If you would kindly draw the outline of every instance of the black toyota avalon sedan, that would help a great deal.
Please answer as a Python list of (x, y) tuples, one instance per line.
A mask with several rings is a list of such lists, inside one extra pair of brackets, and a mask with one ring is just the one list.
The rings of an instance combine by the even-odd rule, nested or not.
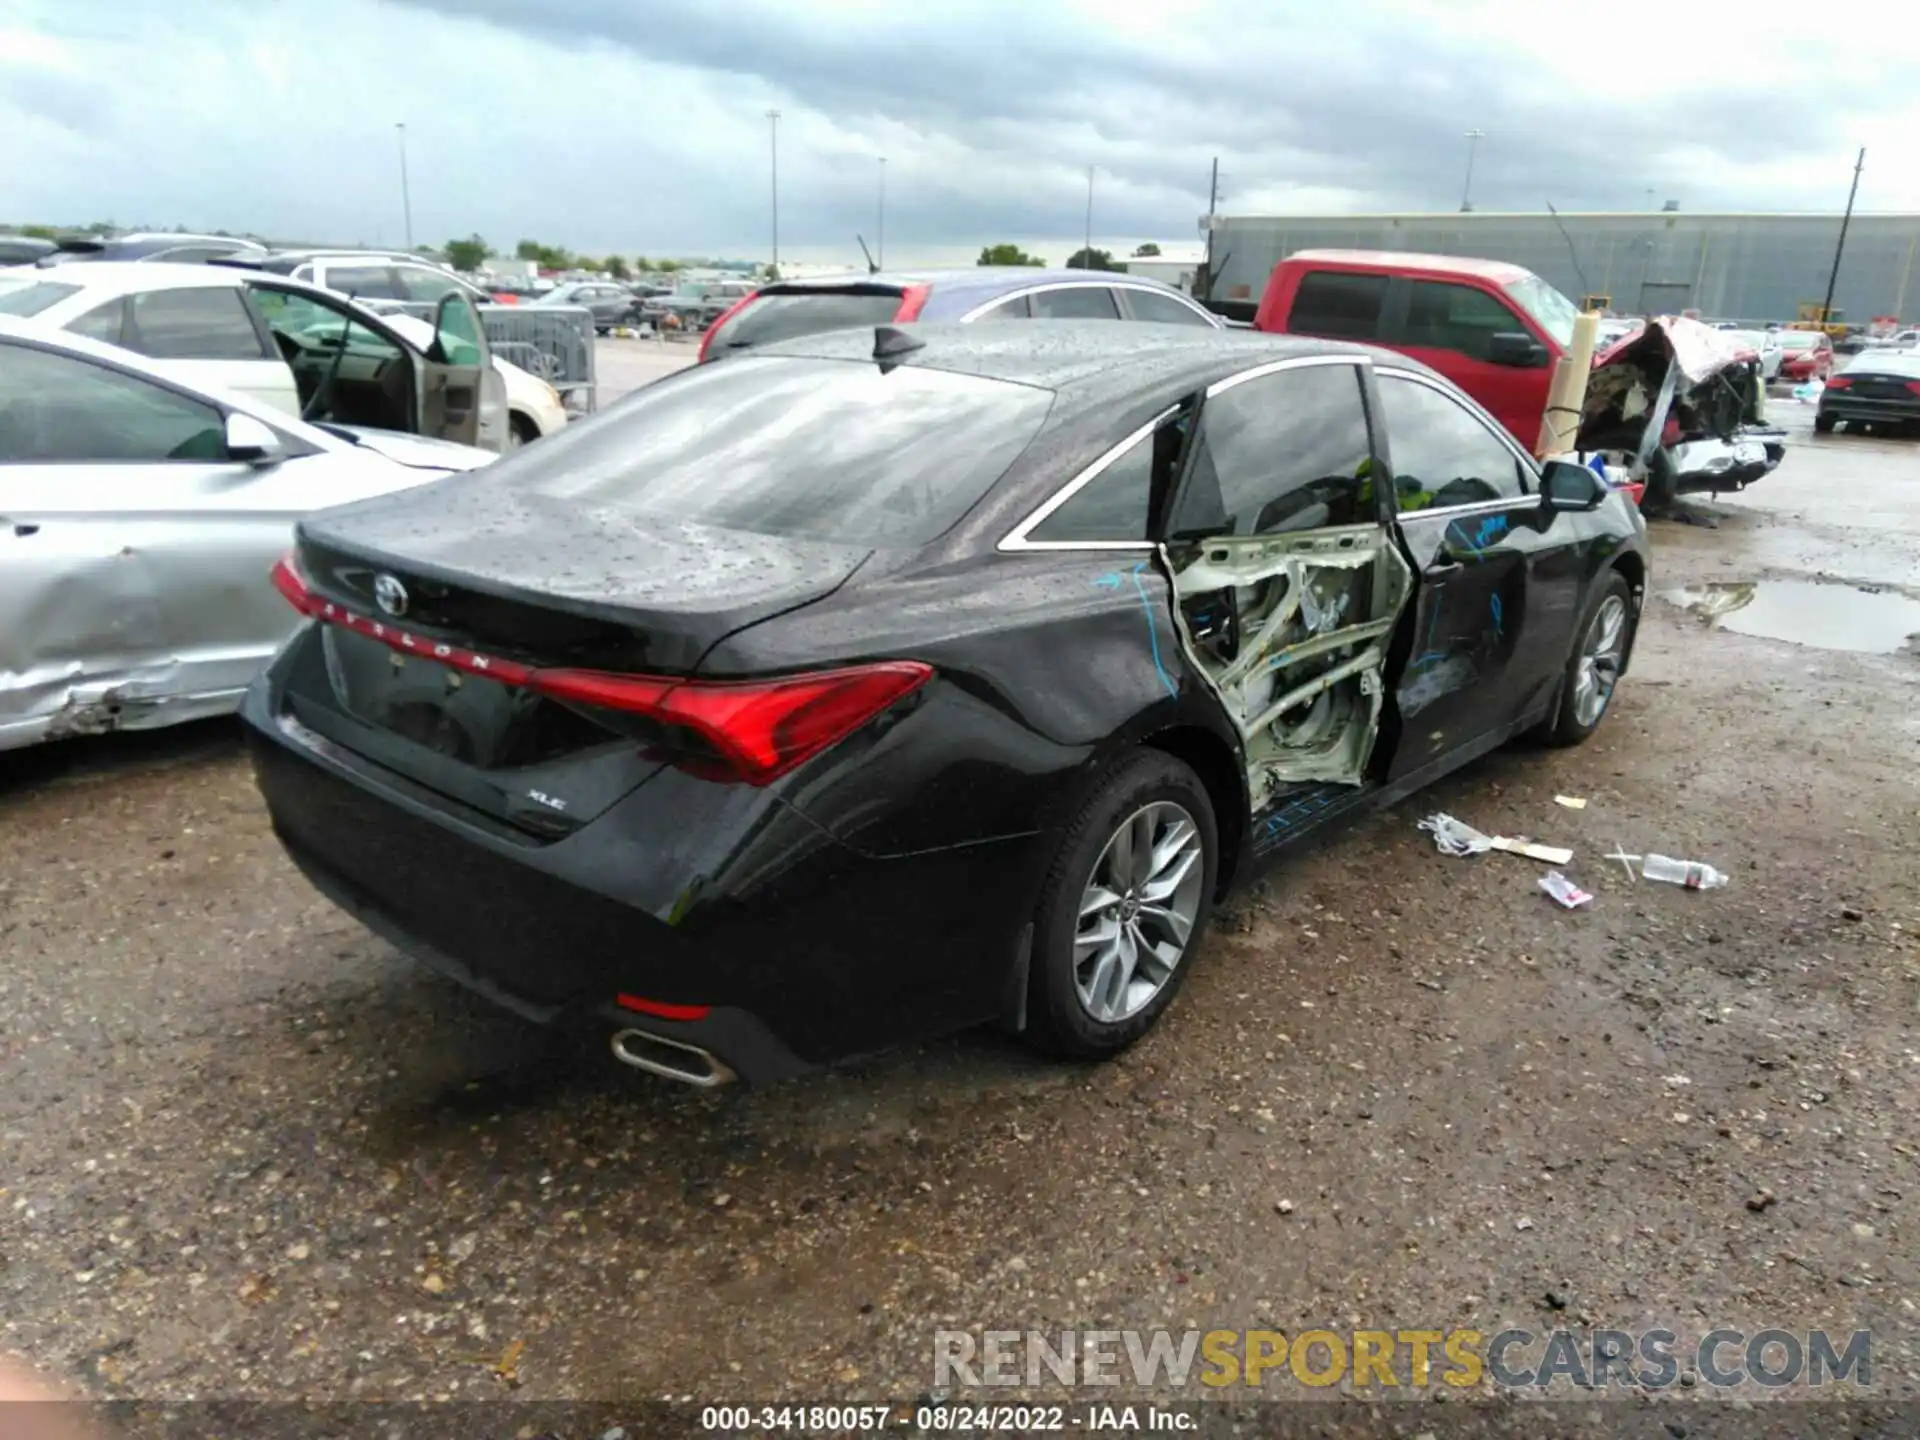
[(274, 582), (310, 619), (250, 691), (243, 714), (276, 833), (312, 883), (381, 934), (529, 1018), (602, 1027), (628, 1064), (698, 1084), (768, 1079), (932, 1033), (997, 1019), (1065, 1056), (1113, 1054), (1153, 1025), (1193, 964), (1215, 898), (1238, 877), (1358, 808), (1392, 801), (1522, 732), (1574, 744), (1599, 726), (1630, 656), (1649, 564), (1644, 526), (1628, 499), (1572, 463), (1539, 468), (1461, 391), (1404, 356), (1335, 343), (1188, 327), (1037, 322), (1029, 327), (885, 327), (792, 340), (655, 383), (557, 437), (466, 476), (309, 517)]

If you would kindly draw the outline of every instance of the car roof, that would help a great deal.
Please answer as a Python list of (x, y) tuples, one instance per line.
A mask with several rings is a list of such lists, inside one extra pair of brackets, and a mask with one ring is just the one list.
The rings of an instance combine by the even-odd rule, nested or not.
[[(1319, 355), (1357, 355), (1425, 369), (1407, 357), (1345, 342), (1263, 332), (1137, 322), (1034, 320), (1014, 325), (906, 325), (885, 327), (921, 341), (923, 347), (900, 354), (896, 363), (1051, 389), (1073, 409), (1082, 403), (1102, 404), (1113, 391), (1161, 388), (1190, 391), (1263, 362)], [(751, 355), (872, 361), (877, 330), (861, 327), (756, 346)]]
[(1533, 272), (1512, 263), (1485, 259), (1410, 252), (1348, 249), (1310, 249), (1295, 252), (1284, 258), (1283, 264), (1299, 262), (1405, 271), (1422, 271), (1431, 273), (1473, 276), (1504, 284), (1532, 277)]
[(155, 289), (232, 287), (243, 282), (246, 271), (195, 263), (147, 262), (105, 260), (86, 264), (33, 271), (35, 275), (47, 283), (77, 286), (93, 294), (106, 295), (137, 293)]
[(1861, 352), (1849, 358), (1840, 373), (1856, 371), (1875, 371), (1920, 377), (1920, 352), (1887, 349), (1875, 349)]
[(1182, 293), (1154, 278), (1113, 271), (1011, 266), (975, 266), (911, 270), (885, 270), (872, 273), (856, 270), (838, 274), (769, 282), (761, 288), (763, 293), (799, 293), (811, 289), (838, 289), (853, 285), (867, 285), (884, 289), (900, 289), (925, 284), (945, 292), (968, 290), (991, 294), (1040, 285), (1101, 284), (1117, 283)]

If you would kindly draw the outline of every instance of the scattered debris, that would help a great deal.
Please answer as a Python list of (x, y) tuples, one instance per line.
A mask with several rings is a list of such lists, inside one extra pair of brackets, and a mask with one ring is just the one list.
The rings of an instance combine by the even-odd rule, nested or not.
[(1540, 888), (1550, 897), (1563, 907), (1570, 910), (1591, 904), (1594, 897), (1574, 884), (1558, 870), (1552, 870), (1541, 876), (1538, 882)]
[(1615, 860), (1621, 862), (1626, 871), (1630, 880), (1635, 880), (1639, 878), (1633, 867), (1635, 862), (1640, 860), (1642, 856), (1638, 854), (1628, 854), (1617, 844), (1615, 851), (1604, 857), (1609, 860)]
[(1534, 1227), (1534, 1223), (1530, 1218), (1522, 1216), (1514, 1222), (1516, 1231), (1531, 1231)]
[(1864, 920), (1864, 912), (1857, 907), (1847, 906), (1842, 909), (1841, 914), (1842, 919), (1849, 922), (1859, 922)]
[(1641, 870), (1642, 878), (1676, 884), (1691, 890), (1720, 888), (1729, 884), (1729, 877), (1705, 863), (1673, 859), (1662, 855), (1650, 853), (1642, 858)]
[(1494, 850), (1523, 855), (1549, 864), (1561, 865), (1571, 862), (1572, 850), (1537, 844), (1521, 838), (1487, 835), (1441, 811), (1418, 822), (1417, 828), (1433, 834), (1437, 848), (1444, 854), (1459, 856), (1475, 855)]
[(1776, 1203), (1777, 1197), (1771, 1190), (1761, 1189), (1747, 1199), (1746, 1208), (1750, 1211), (1756, 1213), (1762, 1213)]
[(1571, 810), (1584, 810), (1588, 803), (1587, 798), (1564, 795), (1556, 795), (1554, 799), (1555, 803)]
[(1547, 1307), (1556, 1311), (1563, 1311), (1568, 1308), (1569, 1302), (1568, 1297), (1560, 1291), (1550, 1289), (1545, 1292), (1543, 1299)]
[(1289, 1215), (1293, 1213), (1294, 1207), (1293, 1202), (1289, 1199), (1281, 1199), (1276, 1203), (1274, 1208), (1278, 1214), (1285, 1215)]

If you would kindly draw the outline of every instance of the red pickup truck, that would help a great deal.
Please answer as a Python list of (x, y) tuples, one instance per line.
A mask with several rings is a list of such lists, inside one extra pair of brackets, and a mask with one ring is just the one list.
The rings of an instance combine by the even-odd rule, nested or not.
[[(1520, 266), (1491, 260), (1393, 252), (1306, 249), (1276, 264), (1252, 322), (1257, 330), (1344, 339), (1403, 352), (1455, 382), (1532, 453), (1539, 442), (1553, 374), (1572, 342), (1578, 308), (1550, 284)], [(1759, 424), (1764, 387), (1757, 353), (1690, 319), (1664, 319), (1614, 340), (1597, 352), (1578, 431), (1577, 449), (1604, 454), (1647, 483), (1648, 503), (1663, 509), (1679, 492), (1738, 490), (1774, 469), (1784, 454), (1783, 436)]]
[(1253, 321), (1256, 330), (1313, 335), (1370, 343), (1406, 353), (1451, 379), (1493, 415), (1531, 452), (1538, 441), (1555, 363), (1571, 344), (1577, 309), (1567, 297), (1525, 268), (1497, 261), (1394, 252), (1303, 250), (1275, 266)]

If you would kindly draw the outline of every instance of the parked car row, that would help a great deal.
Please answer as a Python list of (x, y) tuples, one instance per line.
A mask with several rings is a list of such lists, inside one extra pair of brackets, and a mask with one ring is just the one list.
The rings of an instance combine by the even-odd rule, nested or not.
[[(435, 326), (408, 315), (377, 315), (333, 291), (271, 270), (217, 265), (100, 263), (56, 268), (0, 271), (0, 314), (27, 317), (165, 362), (189, 384), (235, 389), (303, 419), (327, 419), (443, 438), (500, 452), (556, 432), (567, 423), (567, 414), (552, 385), (491, 355), (474, 404), (445, 403), (446, 367), (434, 358)], [(456, 287), (441, 293), (464, 301), (466, 292)]]

